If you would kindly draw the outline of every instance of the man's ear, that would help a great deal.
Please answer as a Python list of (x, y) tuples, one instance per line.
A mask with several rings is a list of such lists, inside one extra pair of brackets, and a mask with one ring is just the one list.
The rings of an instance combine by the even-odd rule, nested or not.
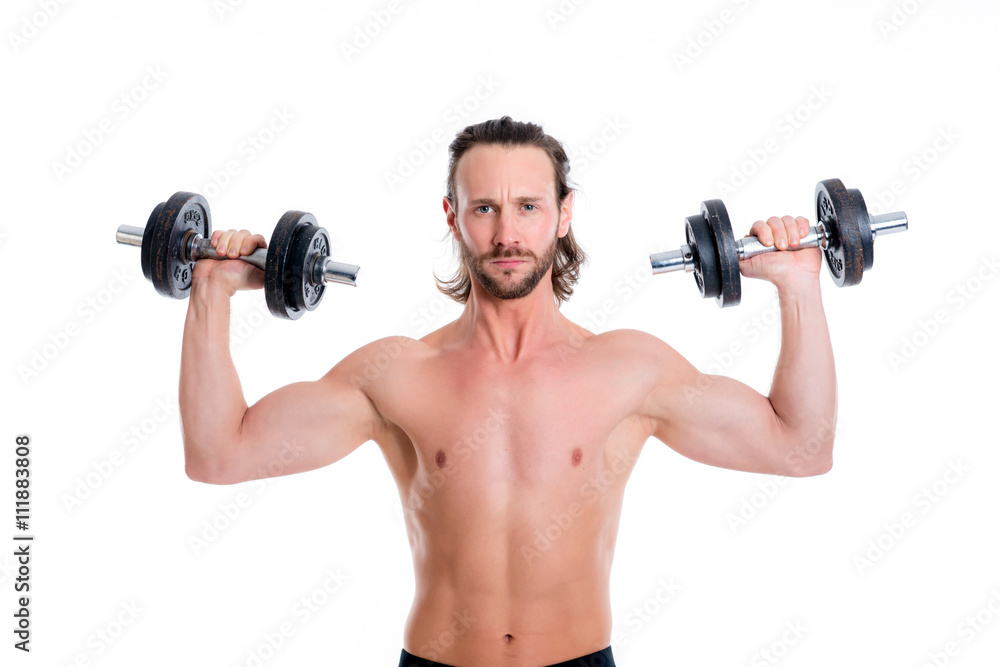
[(563, 201), (560, 207), (560, 223), (558, 228), (557, 235), (560, 239), (568, 233), (572, 220), (573, 212), (573, 203), (575, 191), (571, 191)]
[(460, 233), (457, 227), (457, 223), (455, 210), (447, 196), (443, 196), (443, 208), (446, 214), (446, 222), (452, 235), (456, 240), (460, 241)]

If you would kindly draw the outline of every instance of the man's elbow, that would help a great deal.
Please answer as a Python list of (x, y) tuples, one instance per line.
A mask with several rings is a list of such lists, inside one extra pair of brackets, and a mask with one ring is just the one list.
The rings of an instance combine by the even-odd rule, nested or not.
[(186, 452), (185, 459), (185, 474), (191, 480), (197, 482), (216, 485), (227, 485), (237, 483), (242, 480), (236, 478), (230, 468), (218, 462), (212, 463), (199, 456)]
[(784, 458), (785, 475), (793, 477), (807, 477), (825, 474), (831, 470), (833, 465), (833, 438), (821, 441), (811, 440), (796, 446), (787, 452)]
[(798, 468), (793, 476), (800, 477), (808, 477), (822, 475), (828, 473), (833, 467), (832, 455), (828, 455), (817, 459), (807, 466), (803, 466)]
[(185, 462), (185, 471), (186, 475), (190, 480), (201, 483), (210, 484), (217, 484), (216, 478), (208, 472), (207, 467), (196, 465), (189, 460)]

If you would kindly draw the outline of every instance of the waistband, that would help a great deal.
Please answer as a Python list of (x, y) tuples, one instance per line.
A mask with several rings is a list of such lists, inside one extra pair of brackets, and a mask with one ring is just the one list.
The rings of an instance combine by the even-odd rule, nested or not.
[[(590, 654), (545, 667), (616, 667), (611, 646)], [(403, 649), (401, 653), (398, 667), (457, 667), (412, 655)]]

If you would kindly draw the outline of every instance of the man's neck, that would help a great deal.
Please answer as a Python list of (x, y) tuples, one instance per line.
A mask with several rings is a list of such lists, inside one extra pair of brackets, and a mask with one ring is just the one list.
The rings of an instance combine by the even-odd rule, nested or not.
[(456, 339), (464, 346), (478, 350), (487, 358), (502, 364), (511, 364), (531, 353), (568, 337), (571, 333), (568, 321), (556, 305), (551, 287), (545, 288), (541, 286), (523, 298), (506, 300), (493, 297), (474, 284), (462, 315), (455, 322)]

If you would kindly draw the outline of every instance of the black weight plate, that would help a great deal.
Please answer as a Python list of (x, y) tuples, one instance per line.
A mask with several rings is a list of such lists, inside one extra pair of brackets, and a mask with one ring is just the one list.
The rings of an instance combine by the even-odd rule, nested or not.
[(324, 295), (325, 287), (321, 274), (317, 280), (316, 271), (321, 270), (330, 254), (330, 241), (326, 230), (316, 224), (312, 224), (302, 228), (294, 239), (289, 259), (291, 271), (286, 274), (285, 291), (286, 297), (296, 309), (315, 310)]
[(816, 187), (816, 215), (819, 222), (823, 223), (828, 235), (827, 247), (824, 251), (827, 266), (835, 283), (839, 286), (850, 286), (859, 283), (864, 270), (865, 259), (859, 219), (862, 214), (854, 197), (850, 195), (839, 179), (828, 179), (818, 183)]
[(700, 292), (703, 298), (710, 298), (717, 297), (721, 291), (721, 276), (719, 272), (719, 264), (709, 225), (701, 214), (686, 217), (685, 233), (687, 244), (691, 249), (694, 259), (694, 276)]
[(302, 229), (316, 224), (316, 220), (311, 214), (300, 211), (288, 211), (282, 216), (274, 230), (268, 245), (265, 263), (265, 298), (269, 311), (276, 317), (293, 320), (298, 319), (305, 310), (295, 304), (293, 298), (289, 298), (289, 290), (285, 288), (293, 282), (291, 274), (293, 267), (291, 256), (295, 239)]
[(200, 195), (187, 192), (177, 192), (164, 203), (150, 229), (149, 223), (143, 237), (143, 249), (145, 253), (146, 239), (149, 238), (148, 259), (149, 278), (157, 292), (165, 296), (181, 299), (188, 297), (194, 266), (194, 261), (185, 261), (182, 250), (187, 234), (194, 232), (208, 238), (211, 234), (210, 212), (206, 199)]
[(161, 202), (154, 208), (149, 217), (145, 227), (140, 250), (140, 256), (142, 271), (144, 276), (147, 280), (152, 281), (151, 258), (150, 260), (153, 234), (153, 230), (161, 212), (166, 202)]
[(864, 258), (864, 271), (871, 269), (873, 264), (873, 252), (874, 238), (871, 231), (870, 215), (863, 197), (859, 190), (855, 189), (849, 189), (848, 192), (855, 201), (854, 210), (859, 212), (858, 219), (861, 241)]
[(715, 245), (718, 262), (720, 281), (720, 291), (716, 298), (717, 304), (721, 307), (734, 306), (740, 304), (741, 294), (741, 281), (738, 258), (731, 223), (726, 209), (721, 199), (702, 201), (701, 209), (702, 215), (708, 224)]

